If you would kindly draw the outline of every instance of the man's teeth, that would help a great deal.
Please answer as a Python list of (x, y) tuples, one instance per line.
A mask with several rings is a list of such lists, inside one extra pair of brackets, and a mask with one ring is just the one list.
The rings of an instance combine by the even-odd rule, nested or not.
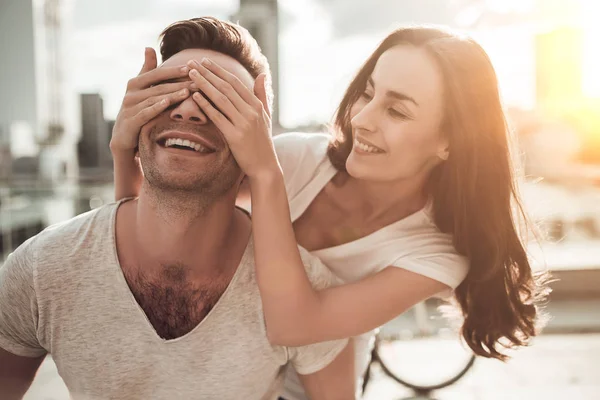
[(359, 148), (363, 151), (373, 153), (382, 153), (383, 151), (373, 146), (371, 146), (361, 142), (357, 139), (354, 140), (354, 145)]
[(193, 142), (189, 140), (187, 140), (176, 138), (171, 138), (166, 140), (165, 147), (169, 147), (178, 146), (188, 147), (198, 152), (205, 153), (211, 152), (211, 150), (204, 146), (198, 143)]

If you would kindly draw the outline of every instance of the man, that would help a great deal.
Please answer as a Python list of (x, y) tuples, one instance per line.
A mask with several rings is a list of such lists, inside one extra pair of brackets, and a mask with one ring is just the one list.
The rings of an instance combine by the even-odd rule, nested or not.
[[(190, 83), (185, 70), (178, 72), (189, 60), (213, 59), (251, 88), (259, 74), (268, 73), (268, 65), (253, 39), (240, 27), (208, 17), (174, 23), (163, 32), (161, 46), (164, 63), (151, 73), (144, 73), (130, 82), (124, 105), (142, 115), (150, 107), (166, 109), (141, 128), (138, 151), (145, 174), (139, 198), (108, 205), (46, 230), (17, 248), (0, 271), (0, 392), (4, 400), (22, 398), (46, 353), (51, 354), (74, 400), (83, 399), (275, 399), (280, 392), (284, 366), (291, 364), (303, 377), (303, 382), (312, 399), (353, 398), (352, 353), (344, 340), (296, 348), (273, 347), (267, 340), (259, 295), (254, 274), (251, 222), (247, 214), (235, 206), (236, 195), (243, 176), (220, 133), (199, 109), (187, 90), (169, 109), (160, 100), (173, 88)], [(322, 264), (305, 253), (304, 261), (315, 286), (324, 287), (334, 279)], [(157, 94), (150, 100), (140, 101), (141, 89)], [(258, 93), (266, 107), (266, 88)]]

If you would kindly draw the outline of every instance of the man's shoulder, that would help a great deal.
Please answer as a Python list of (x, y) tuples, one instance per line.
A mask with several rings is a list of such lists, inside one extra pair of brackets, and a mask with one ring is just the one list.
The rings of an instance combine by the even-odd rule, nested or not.
[(65, 221), (55, 224), (49, 226), (39, 234), (41, 241), (69, 240), (75, 236), (79, 237), (83, 234), (88, 232), (90, 228), (109, 227), (111, 219), (117, 207), (117, 203), (111, 203), (100, 207), (78, 215)]
[(15, 251), (15, 253), (24, 252), (30, 253), (30, 257), (36, 254), (42, 254), (45, 260), (55, 254), (64, 254), (72, 251), (80, 245), (84, 244), (90, 236), (98, 235), (103, 233), (109, 229), (112, 215), (116, 208), (116, 203), (111, 203), (90, 211), (81, 214), (62, 222), (48, 226), (44, 230), (27, 241)]
[(36, 281), (36, 290), (43, 290), (73, 278), (72, 274), (83, 269), (77, 267), (76, 263), (89, 258), (98, 238), (103, 238), (110, 231), (111, 210), (114, 210), (114, 205), (107, 205), (97, 209), (84, 213), (66, 221), (49, 226), (38, 234), (28, 239), (9, 255), (3, 267), (6, 273), (12, 271), (23, 276), (28, 276)]

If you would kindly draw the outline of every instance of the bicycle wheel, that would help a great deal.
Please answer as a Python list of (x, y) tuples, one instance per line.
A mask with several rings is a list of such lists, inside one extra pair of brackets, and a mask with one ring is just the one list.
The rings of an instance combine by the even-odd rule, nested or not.
[(379, 332), (373, 353), (373, 361), (379, 362), (384, 373), (399, 383), (414, 390), (418, 393), (427, 393), (450, 385), (462, 378), (473, 365), (475, 361), (475, 356), (467, 346), (463, 344), (456, 329), (452, 329), (447, 321), (438, 310), (439, 301), (432, 300), (416, 306), (402, 316), (383, 327)]

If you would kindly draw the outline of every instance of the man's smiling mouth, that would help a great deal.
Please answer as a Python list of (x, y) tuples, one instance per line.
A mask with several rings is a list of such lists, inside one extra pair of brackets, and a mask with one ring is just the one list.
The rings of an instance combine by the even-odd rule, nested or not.
[(177, 138), (168, 138), (168, 139), (159, 140), (158, 144), (166, 148), (173, 148), (183, 150), (194, 151), (200, 153), (212, 153), (215, 151), (197, 142), (192, 141), (187, 139)]

